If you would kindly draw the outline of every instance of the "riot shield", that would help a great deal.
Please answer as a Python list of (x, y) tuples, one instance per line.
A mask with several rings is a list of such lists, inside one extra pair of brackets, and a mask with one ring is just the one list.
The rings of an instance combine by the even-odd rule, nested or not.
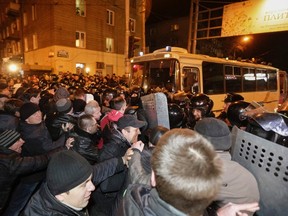
[(149, 128), (152, 128), (157, 126), (160, 125), (169, 129), (170, 129), (167, 99), (164, 93), (160, 92), (159, 93), (155, 93), (147, 95), (141, 97), (142, 104), (146, 114), (149, 126)]
[(250, 171), (255, 177), (258, 183), (260, 194), (260, 209), (257, 213), (257, 216), (268, 216), (272, 215), (283, 216), (287, 215), (288, 187), (288, 148), (241, 130), (236, 127), (232, 129), (233, 141), (231, 152), (232, 156), (232, 160), (236, 161)]

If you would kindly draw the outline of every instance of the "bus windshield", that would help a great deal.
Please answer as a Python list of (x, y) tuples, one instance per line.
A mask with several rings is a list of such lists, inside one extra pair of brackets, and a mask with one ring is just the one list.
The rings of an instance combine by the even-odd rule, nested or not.
[(146, 94), (148, 90), (166, 90), (170, 92), (175, 92), (176, 90), (175, 88), (179, 71), (179, 62), (174, 59), (164, 59), (160, 60), (150, 61), (146, 61), (139, 63), (132, 63), (132, 70), (131, 85), (135, 85), (142, 86)]

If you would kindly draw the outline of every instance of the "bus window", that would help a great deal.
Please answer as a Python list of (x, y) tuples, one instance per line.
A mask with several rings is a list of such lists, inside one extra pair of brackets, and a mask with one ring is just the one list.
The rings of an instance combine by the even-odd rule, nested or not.
[[(224, 67), (225, 73), (226, 91), (227, 92), (241, 92), (242, 84), (241, 71), (239, 67), (227, 66)], [(240, 70), (240, 75), (239, 73)]]
[(257, 90), (256, 89), (256, 84), (255, 73), (255, 69), (251, 68), (243, 68), (243, 92), (248, 92)]
[(223, 64), (207, 62), (203, 61), (202, 67), (203, 79), (203, 92), (206, 94), (220, 94), (224, 93), (224, 85), (223, 68)]
[(149, 90), (164, 90), (164, 89), (170, 92), (173, 92), (177, 90), (176, 85), (176, 81), (179, 86), (179, 78), (176, 76), (179, 76), (179, 63), (174, 59), (162, 59), (164, 60), (159, 60), (143, 62), (139, 63), (132, 64), (132, 70), (131, 85), (138, 85), (143, 87), (145, 93), (148, 93)]
[(199, 91), (199, 82), (198, 84), (199, 69), (194, 67), (185, 67), (183, 68), (182, 85), (183, 89), (185, 92), (189, 92), (197, 94)]
[(268, 86), (268, 90), (272, 91), (276, 91), (277, 89), (277, 75), (276, 71), (268, 70), (267, 70)]
[(256, 81), (257, 91), (266, 91), (268, 86), (267, 85), (267, 81), (266, 70), (257, 69), (256, 72)]
[(176, 61), (174, 60), (163, 60), (161, 61), (154, 61), (150, 62), (149, 71), (149, 78), (150, 88), (154, 89), (158, 88), (162, 89), (163, 88), (167, 89), (169, 91), (173, 91), (175, 84), (175, 65)]

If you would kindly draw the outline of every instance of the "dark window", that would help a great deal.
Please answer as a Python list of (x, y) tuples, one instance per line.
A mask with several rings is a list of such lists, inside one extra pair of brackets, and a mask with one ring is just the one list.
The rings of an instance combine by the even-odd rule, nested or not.
[(239, 67), (231, 66), (225, 66), (225, 78), (226, 88), (226, 92), (241, 92), (242, 86), (241, 70)]
[(277, 90), (277, 76), (276, 71), (269, 70), (267, 71), (268, 85), (268, 90), (275, 91)]
[(223, 69), (223, 65), (221, 64), (207, 62), (203, 62), (202, 67), (203, 71), (203, 89), (205, 94), (220, 94), (224, 93), (224, 86)]

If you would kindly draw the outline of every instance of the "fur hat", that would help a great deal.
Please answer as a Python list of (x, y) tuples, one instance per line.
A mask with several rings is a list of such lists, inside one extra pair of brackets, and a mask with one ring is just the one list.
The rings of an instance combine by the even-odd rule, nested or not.
[(38, 111), (40, 111), (40, 109), (38, 105), (30, 102), (23, 104), (20, 109), (20, 118), (24, 121), (32, 115)]
[(146, 122), (138, 120), (136, 117), (137, 116), (127, 114), (125, 115), (123, 115), (116, 123), (119, 129), (123, 130), (126, 126), (127, 127), (141, 128), (146, 125)]
[(60, 98), (62, 99), (57, 100), (56, 104), (56, 108), (58, 112), (63, 113), (69, 113), (67, 112), (71, 111), (72, 107), (72, 102), (68, 99), (64, 98)]
[(6, 130), (0, 134), (0, 146), (2, 146), (6, 148), (8, 148), (14, 144), (14, 143), (20, 139), (20, 133), (16, 132), (18, 131), (10, 130)]
[(68, 90), (67, 89), (63, 87), (59, 87), (56, 91), (53, 97), (53, 98), (56, 103), (59, 99), (64, 98), (69, 98), (70, 94)]
[(76, 152), (69, 150), (65, 150), (59, 152), (52, 156), (47, 168), (46, 177), (47, 185), (50, 191), (53, 195), (57, 195), (68, 191), (74, 188), (82, 183), (87, 180), (92, 173), (93, 172), (92, 167), (86, 159)]
[(210, 117), (206, 117), (208, 118), (204, 118), (196, 123), (194, 130), (203, 136), (210, 141), (213, 146), (214, 146), (215, 150), (229, 150), (232, 144), (232, 140), (231, 133), (228, 126), (227, 127), (226, 123), (218, 119)]

